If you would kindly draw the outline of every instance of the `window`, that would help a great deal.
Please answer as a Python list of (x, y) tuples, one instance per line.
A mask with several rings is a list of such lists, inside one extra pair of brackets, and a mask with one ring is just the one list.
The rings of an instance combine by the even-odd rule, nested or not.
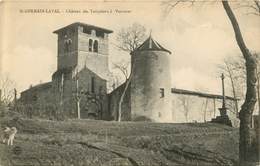
[(69, 45), (66, 41), (65, 44), (65, 52), (69, 52)]
[(103, 87), (101, 85), (99, 88), (99, 94), (101, 94), (103, 90)]
[(93, 42), (93, 40), (91, 39), (89, 39), (89, 51), (92, 52)]
[(91, 92), (94, 93), (95, 91), (95, 78), (93, 77), (91, 77)]
[(38, 99), (36, 95), (33, 96), (33, 101), (37, 101), (37, 99)]
[(96, 39), (94, 42), (94, 47), (93, 51), (96, 52), (98, 52), (98, 41)]
[(104, 33), (100, 31), (96, 31), (96, 36), (99, 37), (104, 38)]
[(164, 97), (164, 88), (160, 88), (161, 99), (162, 98)]
[(70, 47), (72, 43), (72, 40), (69, 38), (68, 37), (66, 34), (64, 37), (64, 48), (65, 46), (64, 50), (65, 48), (65, 52), (69, 52), (70, 51)]
[(83, 29), (83, 33), (90, 34), (91, 34), (91, 30), (85, 27)]

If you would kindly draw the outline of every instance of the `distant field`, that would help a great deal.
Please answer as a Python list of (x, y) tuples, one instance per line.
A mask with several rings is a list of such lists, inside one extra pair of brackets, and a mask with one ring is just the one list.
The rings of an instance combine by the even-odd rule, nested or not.
[[(186, 166), (193, 165), (201, 166), (214, 165), (235, 165), (238, 157), (238, 130), (233, 128), (217, 124), (206, 123), (206, 124), (199, 123), (187, 124), (167, 124), (143, 122), (114, 122), (86, 120), (50, 121), (46, 120), (33, 120), (17, 118), (15, 119), (2, 119), (0, 123), (3, 128), (6, 125), (18, 127), (18, 133), (12, 148), (0, 143), (0, 160), (1, 166), (12, 165), (44, 165), (95, 166), (103, 165), (106, 166), (146, 166), (165, 165), (174, 166), (182, 165)], [(0, 133), (2, 136), (2, 129)]]

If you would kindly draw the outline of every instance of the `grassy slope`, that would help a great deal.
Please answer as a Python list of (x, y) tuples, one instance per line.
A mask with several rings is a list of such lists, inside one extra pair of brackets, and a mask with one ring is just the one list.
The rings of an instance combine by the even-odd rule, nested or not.
[(217, 165), (234, 165), (238, 155), (238, 130), (236, 129), (216, 124), (165, 124), (138, 122), (121, 122), (123, 123), (101, 121), (79, 120), (62, 121), (58, 122), (43, 120), (13, 119), (2, 119), (0, 123), (2, 127), (8, 125), (18, 127), (18, 132), (13, 148), (0, 143), (0, 159), (1, 165), (76, 165), (91, 165), (96, 166), (100, 165), (115, 166), (132, 165), (136, 166), (143, 165)]

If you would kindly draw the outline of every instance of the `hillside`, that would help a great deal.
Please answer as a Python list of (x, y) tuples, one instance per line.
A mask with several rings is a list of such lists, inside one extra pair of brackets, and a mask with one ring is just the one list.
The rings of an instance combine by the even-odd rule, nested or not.
[[(13, 119), (2, 119), (0, 123), (2, 128), (7, 125), (18, 127), (18, 133), (13, 146), (9, 147), (1, 143), (0, 146), (0, 158), (1, 166), (12, 165), (61, 165), (78, 166), (82, 165), (93, 166), (97, 166), (101, 165), (108, 166), (130, 166), (167, 165), (171, 166), (180, 165), (197, 165), (201, 166), (208, 165), (235, 165), (238, 155), (238, 130), (233, 128), (217, 124), (206, 123), (206, 124), (197, 123), (191, 124), (163, 124), (144, 122), (114, 122), (87, 120), (47, 121), (49, 120), (33, 120), (18, 118)], [(0, 134), (2, 135), (2, 129)]]

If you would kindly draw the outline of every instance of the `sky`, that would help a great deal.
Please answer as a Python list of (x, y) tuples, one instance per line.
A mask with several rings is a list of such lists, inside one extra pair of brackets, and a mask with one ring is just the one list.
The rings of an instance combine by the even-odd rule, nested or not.
[[(107, 28), (114, 31), (109, 37), (110, 43), (109, 60), (110, 70), (113, 70), (112, 64), (129, 58), (128, 54), (119, 50), (113, 45), (117, 43), (116, 35), (121, 28), (127, 27), (136, 22), (145, 26), (147, 30), (147, 34), (152, 30), (152, 37), (167, 49), (173, 53), (170, 55), (171, 67), (172, 87), (191, 90), (221, 94), (221, 81), (217, 66), (222, 63), (224, 58), (230, 56), (242, 56), (236, 43), (232, 27), (221, 4), (217, 2), (213, 3), (206, 3), (198, 2), (192, 6), (188, 4), (181, 4), (175, 8), (167, 15), (165, 15), (165, 7), (158, 1), (150, 2), (122, 1), (118, 2), (70, 1), (39, 2), (25, 1), (7, 1), (0, 3), (0, 22), (1, 26), (0, 35), (0, 74), (7, 75), (16, 82), (18, 91), (20, 92), (26, 89), (31, 85), (35, 85), (44, 82), (50, 81), (52, 73), (56, 71), (57, 67), (57, 36), (51, 32), (74, 22), (81, 22)], [(243, 35), (246, 43), (249, 49), (255, 52), (260, 52), (260, 17), (246, 14), (246, 10), (241, 9), (234, 9), (236, 15)], [(58, 9), (64, 13), (21, 13), (20, 11), (26, 9)], [(82, 11), (85, 10), (112, 10), (112, 13), (65, 13), (66, 10)], [(118, 13), (114, 10), (126, 10), (130, 13)], [(235, 4), (230, 5), (235, 8)]]

